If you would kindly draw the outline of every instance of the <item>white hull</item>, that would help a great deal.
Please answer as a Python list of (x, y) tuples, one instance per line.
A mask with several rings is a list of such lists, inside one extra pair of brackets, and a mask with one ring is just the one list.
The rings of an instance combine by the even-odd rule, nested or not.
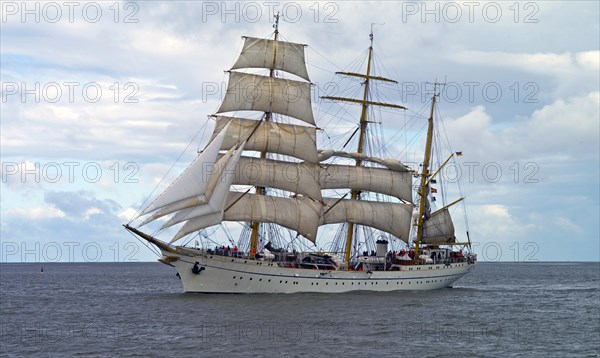
[[(186, 249), (185, 252), (179, 248), (180, 254), (162, 252), (171, 259), (170, 264), (177, 268), (185, 292), (212, 293), (296, 293), (305, 292), (328, 293), (340, 293), (352, 291), (374, 291), (383, 292), (403, 290), (429, 290), (450, 287), (456, 281), (474, 268), (474, 263), (463, 262), (447, 264), (442, 263), (434, 264), (402, 266), (400, 271), (380, 271), (366, 272), (358, 271), (305, 269), (280, 267), (274, 262), (252, 260), (207, 254), (199, 251)], [(202, 270), (197, 274), (193, 273), (192, 269), (196, 262)]]

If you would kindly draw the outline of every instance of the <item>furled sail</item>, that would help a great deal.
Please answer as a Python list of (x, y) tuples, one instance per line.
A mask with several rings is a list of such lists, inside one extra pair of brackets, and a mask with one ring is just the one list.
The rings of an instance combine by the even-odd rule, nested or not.
[(243, 48), (240, 55), (232, 69), (253, 68), (264, 68), (282, 70), (298, 76), (310, 82), (306, 67), (304, 51), (305, 45), (288, 42), (246, 37)]
[(322, 197), (319, 185), (319, 166), (316, 164), (288, 162), (275, 160), (247, 157), (241, 157), (235, 169), (235, 175), (233, 180), (233, 184), (246, 185), (253, 185), (274, 188), (305, 195), (317, 201), (321, 201)]
[(229, 77), (228, 88), (224, 99), (217, 113), (248, 110), (266, 112), (272, 112), (296, 118), (314, 126), (315, 124), (311, 104), (311, 84), (307, 82), (296, 81), (264, 76), (231, 71)]
[(393, 196), (412, 203), (412, 175), (408, 172), (400, 172), (388, 170), (383, 168), (361, 167), (346, 165), (325, 164), (320, 177), (321, 189), (340, 189), (345, 188), (366, 191), (370, 191)]
[[(316, 143), (316, 129), (311, 127), (271, 122), (259, 122), (255, 120), (241, 118), (221, 116), (215, 116), (216, 122), (213, 138), (217, 136), (220, 132), (225, 132), (225, 137), (220, 148), (226, 150), (247, 139), (245, 149), (248, 150), (277, 153), (292, 156), (313, 163), (318, 162)], [(226, 131), (223, 128), (228, 127)]]
[(236, 199), (229, 198), (235, 203), (224, 212), (224, 220), (235, 221), (267, 222), (277, 224), (290, 229), (294, 230), (309, 240), (315, 242), (320, 220), (321, 208), (321, 204), (307, 197), (299, 196), (295, 198), (290, 198), (267, 196), (252, 194), (231, 193)]
[(364, 161), (368, 161), (382, 165), (386, 167), (391, 170), (398, 171), (411, 171), (408, 167), (399, 161), (394, 159), (388, 158), (384, 159), (365, 155), (353, 152), (335, 151), (331, 149), (318, 150), (318, 158), (319, 162), (325, 161), (335, 156)]
[(325, 205), (321, 225), (346, 222), (350, 222), (375, 228), (389, 233), (408, 243), (410, 229), (413, 205), (412, 204), (379, 202), (329, 198), (324, 198)]
[(222, 146), (229, 128), (229, 125), (224, 125), (219, 132), (216, 132), (211, 141), (204, 150), (173, 183), (154, 200), (140, 215), (144, 215), (156, 210), (173, 204), (186, 199), (197, 197), (199, 202), (204, 200), (205, 191), (211, 174), (206, 172), (206, 165), (213, 165), (216, 161), (218, 153)]
[(451, 216), (447, 208), (443, 208), (435, 212), (431, 213), (427, 220), (424, 221), (423, 228), (423, 234), (421, 242), (426, 244), (431, 243), (451, 243), (455, 242), (455, 231)]
[(223, 219), (223, 215), (229, 194), (229, 189), (232, 183), (233, 177), (232, 173), (236, 164), (239, 159), (244, 148), (244, 143), (230, 155), (226, 155), (222, 159), (227, 159), (225, 167), (221, 170), (220, 174), (215, 182), (209, 184), (215, 184), (214, 189), (208, 203), (196, 207), (190, 208), (177, 212), (171, 220), (163, 226), (166, 227), (185, 220), (188, 220), (170, 242), (173, 242), (190, 233), (213, 225), (219, 224)]

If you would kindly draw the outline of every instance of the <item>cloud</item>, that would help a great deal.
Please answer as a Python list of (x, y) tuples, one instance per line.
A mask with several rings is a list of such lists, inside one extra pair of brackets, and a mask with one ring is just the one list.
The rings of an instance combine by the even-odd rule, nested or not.
[(597, 149), (599, 144), (600, 92), (593, 92), (586, 95), (558, 100), (533, 112), (529, 118), (518, 117), (513, 119), (512, 125), (497, 127), (483, 105), (476, 106), (468, 113), (455, 119), (449, 119), (443, 124), (452, 143), (458, 143), (465, 152), (471, 154), (471, 158), (483, 162), (495, 160), (505, 161), (516, 160), (535, 160), (552, 158), (563, 161), (568, 159), (597, 158)]
[(102, 213), (107, 214), (112, 214), (118, 211), (121, 207), (119, 204), (112, 200), (108, 199), (101, 200), (96, 198), (93, 192), (89, 191), (79, 191), (75, 192), (59, 191), (54, 191), (50, 192), (46, 192), (44, 196), (45, 202), (55, 207), (62, 212), (69, 218), (74, 219), (83, 219), (87, 220), (94, 216)]
[(7, 210), (4, 215), (9, 218), (18, 218), (28, 220), (35, 220), (57, 218), (63, 218), (67, 215), (62, 211), (51, 205), (45, 207), (23, 208), (16, 208)]
[(583, 232), (582, 228), (578, 225), (573, 222), (569, 219), (564, 217), (558, 217), (556, 221), (556, 226), (557, 226), (565, 231), (578, 233), (579, 234)]
[(456, 52), (452, 57), (454, 60), (462, 63), (490, 67), (508, 67), (518, 69), (529, 72), (533, 72), (553, 75), (573, 73), (578, 70), (597, 70), (600, 66), (600, 51), (592, 51), (556, 53), (514, 53), (499, 51), (492, 52), (472, 50)]

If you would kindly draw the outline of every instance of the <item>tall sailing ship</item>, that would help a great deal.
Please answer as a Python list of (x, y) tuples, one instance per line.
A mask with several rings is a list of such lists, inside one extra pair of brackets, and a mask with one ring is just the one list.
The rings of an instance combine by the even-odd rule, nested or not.
[[(160, 262), (175, 267), (186, 292), (223, 293), (270, 293), (423, 290), (449, 287), (473, 268), (476, 262), (467, 233), (466, 240), (458, 243), (449, 209), (462, 200), (462, 197), (436, 210), (432, 210), (433, 186), (439, 178), (440, 169), (459, 152), (453, 153), (434, 171), (432, 165), (432, 146), (434, 135), (434, 115), (437, 95), (434, 90), (427, 126), (424, 160), (414, 169), (393, 158), (378, 157), (367, 150), (367, 130), (375, 122), (369, 115), (371, 107), (379, 107), (400, 111), (407, 109), (400, 105), (375, 101), (372, 91), (374, 82), (397, 82), (373, 73), (373, 34), (371, 30), (365, 73), (341, 72), (336, 74), (361, 80), (362, 98), (324, 96), (324, 100), (356, 105), (361, 109), (356, 128), (340, 150), (317, 147), (317, 126), (312, 110), (310, 82), (305, 61), (305, 45), (280, 40), (277, 15), (273, 36), (267, 39), (245, 37), (241, 54), (230, 70), (227, 91), (214, 118), (214, 131), (209, 142), (182, 174), (128, 224), (124, 225), (127, 230), (157, 246), (162, 256)], [(236, 242), (230, 235), (228, 227), (232, 222), (242, 224), (241, 235)], [(156, 237), (172, 227), (179, 227), (169, 243)], [(163, 223), (157, 234), (146, 234), (141, 227)], [(332, 249), (320, 251), (314, 243), (328, 241)], [(359, 143), (355, 152), (345, 149), (352, 140)], [(266, 75), (251, 72), (261, 68)], [(187, 244), (175, 245), (186, 238)]]

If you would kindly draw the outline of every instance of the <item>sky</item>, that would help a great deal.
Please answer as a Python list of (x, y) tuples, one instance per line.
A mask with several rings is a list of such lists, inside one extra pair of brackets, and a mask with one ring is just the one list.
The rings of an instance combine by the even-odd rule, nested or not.
[[(313, 106), (318, 124), (328, 113), (320, 110), (318, 95), (327, 92), (335, 71), (347, 70), (354, 60), (365, 54), (373, 26), (375, 53), (382, 73), (399, 81), (399, 102), (416, 112), (426, 109), (430, 92), (427, 82), (445, 82), (438, 105), (447, 138), (463, 154), (459, 166), (467, 207), (470, 237), (481, 261), (600, 261), (600, 163), (600, 44), (599, 3), (595, 1), (341, 2), (228, 2), (172, 1), (23, 2), (2, 1), (0, 26), (1, 128), (0, 262), (113, 262), (154, 261), (155, 253), (121, 228), (155, 190), (177, 175), (209, 139), (214, 123), (206, 117), (218, 108), (230, 68), (242, 48), (242, 36), (267, 37), (272, 33), (273, 13), (281, 12), (280, 32), (284, 39), (308, 45), (306, 52), (309, 74), (316, 90)], [(403, 124), (390, 118), (385, 124), (387, 138), (393, 138)]]

